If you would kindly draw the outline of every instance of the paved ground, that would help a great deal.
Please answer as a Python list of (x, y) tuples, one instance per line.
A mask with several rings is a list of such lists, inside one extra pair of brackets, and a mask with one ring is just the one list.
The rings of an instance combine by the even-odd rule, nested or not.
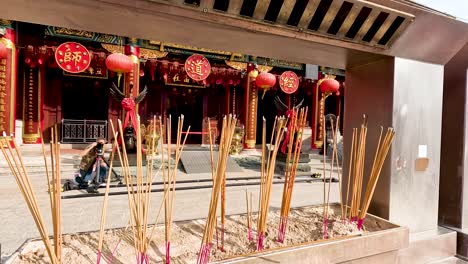
[[(14, 179), (10, 174), (3, 156), (0, 160), (0, 240), (2, 251), (2, 259), (4, 260), (13, 253), (28, 239), (38, 237), (34, 223), (17, 187)], [(103, 197), (97, 197), (66, 199), (62, 199), (62, 213), (63, 233), (69, 233), (91, 231), (99, 229), (100, 210)], [(39, 148), (28, 147), (22, 149), (27, 168), (49, 233), (51, 232), (51, 221), (42, 155)], [(259, 176), (259, 169), (252, 165), (249, 169), (244, 167), (242, 172), (228, 174), (227, 178), (237, 178), (231, 181), (241, 186), (232, 186), (227, 188), (227, 214), (245, 213), (245, 188), (253, 192), (254, 204), (257, 203), (258, 189), (257, 180), (252, 178)], [(211, 189), (206, 188), (200, 189), (177, 191), (174, 215), (174, 221), (201, 218), (206, 217)], [(295, 184), (292, 207), (322, 203), (323, 198), (323, 183), (309, 177), (307, 181)], [(128, 204), (126, 195), (115, 195), (110, 198), (106, 228), (125, 227), (128, 221)], [(76, 164), (80, 150), (72, 149), (63, 149), (61, 157), (62, 165), (61, 169), (63, 178), (72, 178), (76, 168)], [(178, 172), (178, 180), (202, 180), (211, 178), (211, 173), (186, 174), (183, 170)], [(282, 184), (273, 184), (271, 207), (279, 207), (281, 202)], [(338, 202), (338, 184), (333, 182), (330, 202)], [(155, 192), (151, 196), (153, 208), (157, 207), (161, 198), (161, 192)], [(206, 186), (208, 182), (193, 182), (178, 185), (195, 187)], [(259, 153), (248, 151), (244, 156), (258, 157)], [(82, 191), (73, 191), (62, 194), (67, 196), (82, 193)], [(312, 165), (319, 168), (320, 161), (314, 160)], [(281, 183), (278, 178), (276, 182)], [(117, 187), (114, 191), (119, 191)]]

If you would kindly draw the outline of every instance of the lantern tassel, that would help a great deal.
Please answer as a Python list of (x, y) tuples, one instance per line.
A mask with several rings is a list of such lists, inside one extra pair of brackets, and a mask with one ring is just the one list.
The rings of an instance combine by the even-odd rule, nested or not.
[(262, 101), (263, 100), (267, 90), (268, 89), (264, 89), (262, 97)]
[(119, 72), (118, 74), (117, 72), (118, 80), (118, 87), (120, 87), (120, 82), (122, 75), (123, 74)]

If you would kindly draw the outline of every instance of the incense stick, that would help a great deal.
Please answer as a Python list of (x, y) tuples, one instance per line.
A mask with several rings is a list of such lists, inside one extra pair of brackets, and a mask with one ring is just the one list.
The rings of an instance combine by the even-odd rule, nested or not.
[(348, 178), (347, 185), (346, 198), (345, 203), (346, 203), (344, 219), (347, 219), (348, 204), (349, 190), (351, 179), (353, 165), (354, 157), (354, 144), (356, 136), (356, 130), (353, 128), (352, 138), (351, 143), (351, 147), (349, 163), (348, 172)]
[(383, 127), (381, 133), (378, 144), (369, 178), (361, 209), (359, 213), (358, 226), (359, 229), (362, 229), (363, 223), (372, 198), (374, 192), (383, 166), (387, 155), (393, 141), (394, 136), (395, 132), (392, 128), (388, 128), (387, 132), (383, 141), (381, 139)]
[(210, 205), (203, 235), (200, 249), (197, 261), (198, 264), (204, 264), (208, 263), (211, 251), (213, 235), (217, 220), (217, 210), (223, 177), (225, 177), (227, 160), (237, 120), (235, 116), (230, 115), (223, 118), (221, 134), (218, 152), (218, 160), (216, 164), (215, 176), (214, 178), (210, 201)]
[(327, 150), (326, 141), (326, 122), (324, 114), (322, 117), (322, 125), (323, 129), (322, 132), (323, 160), (323, 169), (322, 167), (323, 181), (324, 185), (323, 186), (323, 216), (322, 214), (323, 223), (322, 227), (323, 237), (326, 237), (327, 231), (326, 210), (326, 186), (327, 182), (326, 171), (326, 148)]
[[(118, 144), (116, 144), (116, 149), (122, 165), (122, 170), (127, 188), (128, 201), (130, 213), (130, 223), (134, 240), (134, 244), (137, 261), (138, 264), (149, 263), (149, 258), (147, 252), (148, 246), (152, 239), (154, 233), (154, 229), (158, 221), (163, 203), (167, 212), (173, 212), (173, 201), (175, 197), (175, 177), (177, 169), (172, 170), (169, 166), (163, 170), (163, 178), (165, 185), (164, 197), (161, 203), (159, 211), (154, 225), (149, 236), (147, 236), (148, 230), (148, 221), (150, 204), (151, 186), (154, 175), (154, 162), (152, 158), (147, 161), (146, 174), (143, 173), (143, 169), (141, 134), (137, 134), (137, 161), (136, 182), (135, 187), (132, 182), (126, 150), (124, 143), (122, 146), (122, 155)], [(179, 122), (177, 145), (179, 147), (176, 151), (176, 160), (174, 166), (176, 166), (180, 158), (180, 154), (187, 136), (182, 144), (180, 138), (182, 131), (182, 122)], [(170, 228), (171, 216), (166, 215), (166, 224), (170, 226), (166, 228), (166, 237), (170, 239)], [(153, 130), (153, 139), (150, 149), (151, 153), (154, 153), (155, 143), (154, 136), (156, 132), (154, 125)], [(121, 142), (124, 142), (123, 137), (122, 123), (119, 119), (119, 133)], [(162, 161), (164, 167), (164, 149), (161, 145)], [(115, 136), (117, 135), (112, 122), (110, 122), (112, 130)], [(167, 254), (166, 261), (170, 261), (170, 256)], [(137, 115), (137, 124), (140, 124), (140, 119)], [(167, 170), (171, 170), (172, 174), (166, 174)], [(153, 123), (156, 124), (156, 120), (153, 116)], [(170, 132), (164, 135), (170, 137)], [(168, 184), (167, 179), (172, 179)], [(166, 202), (171, 198), (171, 203)], [(171, 193), (168, 188), (172, 187)], [(167, 244), (170, 245), (169, 239)], [(167, 253), (169, 252), (167, 247)]]
[[(0, 149), (17, 183), (21, 193), (32, 216), (48, 254), (51, 260), (52, 264), (58, 264), (60, 263), (55, 253), (45, 227), (44, 222), (38, 204), (37, 199), (34, 192), (20, 152), (14, 138), (4, 136), (4, 138), (0, 138)], [(13, 145), (14, 152), (11, 145)]]
[[(288, 145), (288, 152), (286, 162), (286, 166), (281, 209), (280, 211), (281, 215), (278, 231), (278, 242), (284, 242), (291, 202), (296, 174), (301, 152), (302, 144), (302, 139), (306, 123), (308, 107), (300, 109), (299, 111), (294, 110), (291, 117), (289, 118), (288, 133), (290, 133)], [(291, 155), (292, 157), (292, 165), (291, 162)], [(298, 133), (295, 136), (294, 133)]]
[[(102, 249), (104, 237), (104, 231), (107, 213), (107, 208), (109, 196), (110, 188), (110, 183), (111, 175), (113, 168), (113, 162), (116, 148), (117, 140), (115, 140), (112, 148), (112, 152), (110, 158), (110, 163), (108, 172), (107, 177), (105, 194), (101, 211), (101, 218), (99, 236), (98, 244), (97, 257), (97, 262), (95, 263), (99, 264), (102, 256)], [(117, 134), (113, 134), (114, 139), (117, 139)]]
[[(263, 250), (264, 246), (264, 242), (266, 230), (266, 225), (268, 214), (271, 195), (271, 191), (276, 160), (276, 158), (284, 132), (284, 128), (289, 119), (282, 117), (276, 117), (275, 120), (274, 129), (271, 136), (270, 144), (268, 148), (268, 153), (264, 150), (262, 157), (262, 163), (264, 162), (265, 154), (268, 155), (267, 159), (267, 163), (262, 167), (266, 170), (262, 174), (263, 180), (261, 186), (260, 197), (259, 202), (260, 206), (260, 210), (258, 214), (257, 231), (257, 250)], [(263, 133), (265, 136), (266, 125), (266, 121), (264, 117), (263, 122)], [(265, 145), (265, 137), (263, 137), (263, 144), (261, 145)], [(271, 143), (275, 143), (273, 145)]]
[(341, 218), (344, 219), (344, 208), (342, 198), (342, 189), (341, 172), (340, 161), (339, 161), (337, 145), (338, 136), (339, 128), (339, 123), (340, 117), (338, 116), (336, 121), (335, 130), (333, 130), (333, 125), (332, 123), (333, 139), (333, 147), (334, 151), (333, 152), (334, 154), (332, 158), (335, 159), (337, 172), (338, 179), (338, 183), (340, 204), (341, 214)]
[(248, 240), (251, 241), (252, 241), (253, 237), (252, 236), (252, 193), (250, 193), (250, 204), (249, 201), (249, 197), (247, 189), (245, 190), (246, 200), (246, 212), (247, 224), (248, 234)]

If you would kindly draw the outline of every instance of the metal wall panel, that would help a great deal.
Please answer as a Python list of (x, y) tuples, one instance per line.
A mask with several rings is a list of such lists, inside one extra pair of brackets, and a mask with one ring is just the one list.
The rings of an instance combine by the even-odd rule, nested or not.
[[(443, 77), (444, 72), (443, 66), (399, 58), (395, 58), (395, 75), (393, 97), (393, 125), (397, 133), (393, 144), (389, 161), (391, 165), (390, 210), (390, 220), (409, 227), (412, 232), (431, 230), (437, 228), (438, 208), (439, 179), (441, 135), (442, 107)], [(426, 170), (416, 171), (415, 162), (418, 157), (418, 149), (421, 144), (427, 146), (427, 156), (429, 164)]]
[(459, 228), (468, 228), (468, 191), (467, 182), (465, 179), (467, 172), (466, 164), (468, 164), (468, 149), (465, 142), (468, 137), (467, 118), (468, 113), (466, 101), (468, 88), (467, 74), (468, 64), (468, 43), (445, 65), (444, 72), (443, 108), (441, 150), (440, 181), (439, 214), (439, 224)]

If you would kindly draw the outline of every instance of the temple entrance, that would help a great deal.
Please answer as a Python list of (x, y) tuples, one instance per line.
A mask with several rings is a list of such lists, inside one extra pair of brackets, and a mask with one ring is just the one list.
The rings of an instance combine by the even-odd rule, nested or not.
[[(197, 91), (193, 91), (193, 89), (179, 88), (170, 89), (170, 86), (167, 92), (166, 107), (166, 114), (172, 116), (172, 137), (175, 141), (177, 130), (178, 117), (184, 114), (184, 124), (183, 131), (186, 131), (190, 125), (191, 127), (190, 132), (202, 132), (203, 108), (203, 96)], [(199, 144), (202, 140), (202, 134), (191, 134), (187, 137), (187, 144)]]
[(62, 100), (63, 119), (90, 120), (108, 120), (108, 82), (104, 80), (100, 80), (88, 78), (68, 77), (64, 77), (63, 81)]

